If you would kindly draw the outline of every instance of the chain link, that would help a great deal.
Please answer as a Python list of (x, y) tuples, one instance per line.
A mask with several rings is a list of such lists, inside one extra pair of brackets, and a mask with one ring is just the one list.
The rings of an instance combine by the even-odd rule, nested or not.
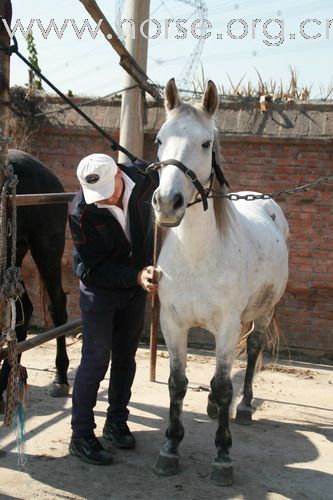
[[(320, 185), (325, 184), (332, 180), (333, 180), (333, 175), (319, 178), (318, 180), (298, 187), (276, 192), (255, 194), (253, 193), (243, 195), (235, 193), (222, 193), (215, 191), (211, 189), (206, 190), (206, 194), (207, 198), (225, 198), (234, 201), (242, 200), (249, 201), (262, 200), (273, 199), (278, 198), (282, 196), (288, 196), (299, 193), (309, 191), (314, 188)], [(146, 169), (146, 173), (155, 172), (159, 170), (163, 163), (159, 161), (151, 163)], [(188, 205), (191, 206), (198, 203), (202, 201), (199, 195), (195, 201)]]
[(211, 194), (208, 195), (208, 198), (215, 198), (219, 197), (226, 198), (232, 201), (236, 201), (241, 200), (250, 201), (270, 199), (278, 198), (282, 196), (288, 196), (302, 192), (306, 192), (320, 185), (325, 184), (332, 180), (333, 180), (333, 175), (320, 178), (316, 181), (294, 188), (282, 191), (273, 192), (273, 193), (256, 194), (252, 193), (243, 195), (235, 193), (220, 193), (215, 191), (211, 191)]

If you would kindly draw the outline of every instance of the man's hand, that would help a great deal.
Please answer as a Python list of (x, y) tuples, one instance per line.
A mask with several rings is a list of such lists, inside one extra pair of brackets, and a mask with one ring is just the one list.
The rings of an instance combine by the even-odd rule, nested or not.
[(138, 285), (139, 285), (146, 291), (151, 294), (156, 294), (158, 289), (158, 286), (157, 282), (159, 274), (159, 273), (158, 269), (157, 269), (152, 266), (147, 266), (138, 274), (137, 281)]

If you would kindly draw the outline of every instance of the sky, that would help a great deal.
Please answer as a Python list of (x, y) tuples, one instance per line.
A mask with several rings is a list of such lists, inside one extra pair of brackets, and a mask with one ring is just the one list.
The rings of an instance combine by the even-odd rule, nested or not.
[[(333, 82), (333, 13), (332, 0), (275, 0), (265, 1), (247, 0), (151, 0), (150, 15), (156, 22), (151, 24), (150, 37), (155, 36), (160, 25), (161, 33), (157, 38), (149, 40), (147, 74), (153, 82), (163, 85), (173, 76), (181, 87), (193, 88), (193, 81), (202, 81), (202, 75), (213, 80), (218, 85), (230, 88), (230, 78), (235, 86), (243, 77), (243, 83), (251, 82), (254, 86), (258, 82), (257, 70), (264, 81), (274, 81), (288, 85), (290, 78), (290, 66), (297, 70), (299, 86), (305, 85), (311, 88), (311, 97), (317, 99), (326, 95)], [(119, 65), (119, 58), (100, 32), (94, 39), (87, 31), (79, 40), (70, 22), (60, 40), (52, 30), (45, 39), (35, 20), (33, 30), (40, 67), (47, 77), (64, 92), (71, 90), (75, 95), (94, 96), (103, 96), (124, 87), (124, 71)], [(79, 0), (12, 0), (13, 10), (12, 28), (19, 19), (25, 28), (33, 18), (39, 21), (45, 29), (53, 18), (60, 29), (66, 19), (74, 19), (77, 27), (81, 28), (85, 19), (89, 19), (92, 27), (97, 27)], [(115, 27), (116, 7), (123, 5), (121, 19), (127, 18), (126, 0), (96, 0), (106, 18)], [(207, 7), (207, 39), (200, 41), (191, 34), (191, 24), (203, 16), (196, 7), (201, 3)], [(13, 54), (11, 68), (11, 85), (25, 85), (28, 80), (28, 71), (23, 63)], [(184, 82), (184, 68), (188, 66), (194, 50), (202, 51), (195, 72), (190, 72)], [(27, 57), (26, 40), (19, 30), (16, 34), (21, 52)], [(187, 19), (181, 26), (186, 30), (186, 39), (180, 39), (185, 33), (175, 27), (178, 19)], [(165, 28), (165, 19), (174, 19), (170, 24), (168, 39)], [(200, 29), (194, 32), (200, 37)]]

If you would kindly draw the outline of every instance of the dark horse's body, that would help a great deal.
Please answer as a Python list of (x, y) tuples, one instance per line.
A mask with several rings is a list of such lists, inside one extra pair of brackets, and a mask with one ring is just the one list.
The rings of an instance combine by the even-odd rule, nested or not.
[[(29, 249), (47, 290), (49, 301), (49, 310), (56, 327), (67, 322), (66, 297), (62, 287), (61, 276), (61, 260), (64, 249), (67, 214), (67, 203), (57, 205), (49, 205), (17, 207), (17, 254), (16, 265), (21, 266), (24, 257)], [(64, 190), (58, 178), (35, 158), (21, 151), (15, 150), (9, 150), (8, 159), (14, 168), (14, 172), (18, 177), (17, 194), (29, 193), (42, 193), (63, 192)], [(57, 341), (56, 368), (57, 372), (54, 387), (52, 391), (52, 396), (62, 396), (68, 394), (67, 368), (69, 363), (66, 351), (65, 337), (59, 337)], [(29, 322), (31, 318), (33, 307), (26, 291), (21, 298), (22, 307), (24, 314), (23, 319), (21, 308), (18, 301), (17, 310), (18, 321), (22, 318), (21, 324), (15, 329), (19, 341), (25, 340)], [(6, 388), (10, 368), (6, 359), (0, 371), (0, 402), (3, 392)]]

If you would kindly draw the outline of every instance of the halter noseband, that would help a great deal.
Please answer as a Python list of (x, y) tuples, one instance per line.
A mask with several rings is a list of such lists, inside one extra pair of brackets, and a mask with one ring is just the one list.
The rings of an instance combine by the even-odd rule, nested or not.
[(210, 193), (212, 188), (213, 177), (214, 172), (221, 186), (225, 184), (229, 187), (228, 183), (224, 176), (223, 172), (218, 164), (217, 164), (215, 156), (215, 152), (213, 150), (212, 157), (212, 168), (211, 173), (209, 179), (209, 186), (206, 190), (198, 179), (195, 173), (178, 160), (174, 159), (170, 159), (162, 161), (160, 161), (157, 157), (157, 161), (149, 165), (146, 170), (148, 174), (148, 172), (155, 171), (159, 170), (162, 166), (172, 165), (180, 169), (185, 175), (192, 183), (196, 189), (198, 193), (197, 193), (201, 198), (196, 199), (194, 202), (188, 204), (188, 207), (202, 201), (204, 210), (205, 212), (208, 208), (208, 203), (207, 199)]

